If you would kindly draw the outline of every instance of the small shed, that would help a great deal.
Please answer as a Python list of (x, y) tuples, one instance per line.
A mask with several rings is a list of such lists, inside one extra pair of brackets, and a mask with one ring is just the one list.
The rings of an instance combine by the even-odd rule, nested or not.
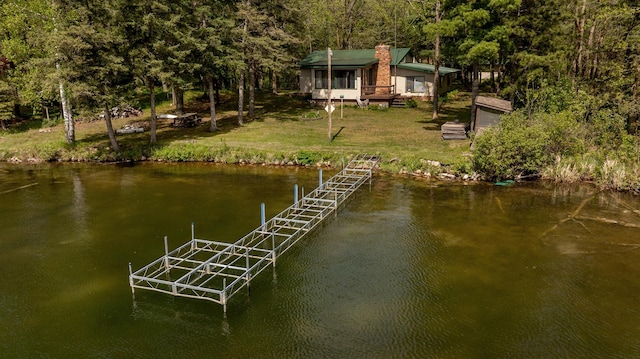
[(473, 131), (478, 134), (488, 127), (498, 123), (501, 115), (503, 114), (512, 112), (512, 107), (511, 102), (497, 98), (482, 96), (476, 96), (476, 111), (475, 122), (473, 126)]

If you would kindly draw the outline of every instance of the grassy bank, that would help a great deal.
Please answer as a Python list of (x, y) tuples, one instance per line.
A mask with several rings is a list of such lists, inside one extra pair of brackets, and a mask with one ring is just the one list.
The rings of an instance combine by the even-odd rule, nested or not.
[[(341, 119), (340, 107), (333, 113), (332, 142), (328, 141), (327, 113), (318, 107), (314, 107), (302, 98), (288, 94), (275, 95), (259, 92), (256, 104), (256, 118), (249, 120), (242, 126), (237, 125), (236, 99), (232, 93), (224, 93), (217, 114), (219, 131), (208, 132), (209, 124), (208, 103), (200, 98), (198, 93), (192, 92), (187, 96), (187, 112), (198, 112), (203, 118), (202, 124), (192, 128), (174, 128), (169, 120), (159, 120), (156, 145), (149, 145), (149, 112), (147, 108), (139, 118), (114, 119), (114, 128), (135, 124), (145, 127), (145, 132), (116, 135), (122, 150), (116, 153), (110, 149), (104, 121), (80, 122), (76, 123), (77, 143), (71, 147), (64, 142), (63, 128), (61, 124), (43, 128), (43, 121), (36, 118), (16, 125), (0, 133), (0, 160), (5, 161), (186, 161), (213, 161), (227, 163), (253, 163), (309, 165), (337, 165), (345, 158), (357, 153), (376, 153), (383, 157), (383, 169), (391, 172), (436, 173), (444, 171), (455, 173), (470, 171), (469, 141), (442, 141), (440, 137), (440, 125), (446, 121), (469, 122), (469, 94), (459, 92), (444, 104), (439, 121), (431, 121), (431, 104), (419, 101), (417, 108), (392, 108), (383, 110), (376, 106), (360, 109), (350, 105), (344, 106)], [(170, 101), (160, 101), (158, 113), (172, 112)]]

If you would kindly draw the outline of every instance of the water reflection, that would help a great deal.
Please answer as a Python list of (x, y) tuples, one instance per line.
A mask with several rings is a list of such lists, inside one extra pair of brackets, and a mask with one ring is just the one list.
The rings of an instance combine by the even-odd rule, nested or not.
[(127, 279), (127, 262), (141, 265), (163, 254), (162, 238), (167, 234), (171, 249), (190, 238), (190, 223), (194, 221), (200, 238), (233, 241), (259, 225), (259, 204), (265, 201), (269, 217), (291, 204), (293, 184), (315, 188), (318, 171), (196, 165), (144, 165), (129, 167), (103, 166), (0, 166), (0, 314), (0, 356), (13, 357), (168, 357), (369, 357), (373, 358), (476, 357), (636, 357), (640, 355), (639, 264), (637, 248), (640, 243), (640, 199), (626, 194), (595, 191), (592, 187), (519, 184), (509, 188), (409, 180), (381, 175), (374, 181), (371, 193), (360, 191), (337, 216), (280, 258), (274, 273), (264, 272), (252, 282), (251, 296), (244, 292), (231, 300), (226, 319), (219, 305), (139, 291), (133, 301)]

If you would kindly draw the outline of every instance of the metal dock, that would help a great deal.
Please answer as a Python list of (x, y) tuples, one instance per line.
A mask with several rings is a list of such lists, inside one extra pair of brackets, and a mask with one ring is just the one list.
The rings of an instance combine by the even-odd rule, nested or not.
[(298, 200), (297, 184), (294, 191), (294, 203), (289, 207), (269, 220), (265, 221), (264, 203), (261, 209), (261, 225), (234, 243), (226, 243), (196, 238), (193, 223), (190, 241), (169, 252), (165, 236), (165, 255), (134, 272), (129, 262), (129, 283), (134, 296), (136, 288), (155, 291), (177, 296), (208, 300), (222, 305), (225, 313), (228, 300), (245, 286), (248, 288), (252, 279), (271, 265), (275, 267), (278, 256), (285, 252), (301, 239), (304, 235), (316, 227), (332, 214), (336, 215), (340, 205), (363, 184), (367, 182), (371, 183), (372, 172), (379, 162), (378, 156), (359, 155), (347, 164), (340, 173), (323, 183), (321, 170), (318, 187), (307, 195)]

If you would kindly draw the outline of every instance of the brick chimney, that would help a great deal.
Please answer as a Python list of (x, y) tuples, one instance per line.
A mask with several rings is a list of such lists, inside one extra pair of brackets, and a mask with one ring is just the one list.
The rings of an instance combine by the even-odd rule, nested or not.
[(388, 86), (386, 87), (376, 87), (375, 94), (389, 94), (390, 92), (391, 80), (391, 59), (390, 46), (382, 44), (375, 47), (375, 58), (379, 58), (376, 81), (376, 86)]

